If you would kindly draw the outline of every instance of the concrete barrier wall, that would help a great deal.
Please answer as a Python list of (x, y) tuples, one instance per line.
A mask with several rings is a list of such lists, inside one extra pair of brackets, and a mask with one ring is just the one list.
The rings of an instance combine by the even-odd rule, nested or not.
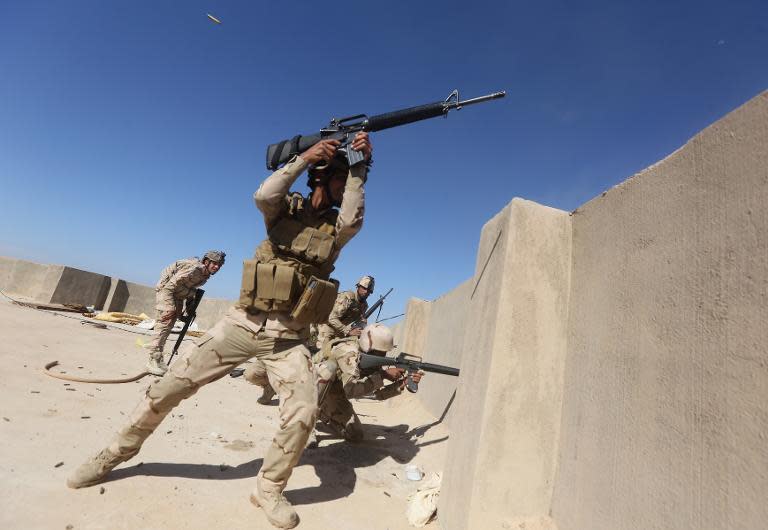
[(640, 528), (699, 529), (764, 529), (768, 518), (768, 350), (768, 93), (764, 93), (710, 127), (666, 159), (579, 208), (573, 216), (573, 274), (560, 472), (552, 511), (561, 529), (627, 530)]
[(110, 277), (70, 267), (64, 267), (54, 290), (49, 299), (50, 303), (69, 304), (80, 304), (86, 306), (93, 306), (98, 309), (103, 308), (110, 288)]
[[(423, 356), (424, 361), (458, 368), (461, 364), (463, 350), (462, 348), (469, 301), (472, 288), (472, 280), (468, 280), (450, 292), (431, 302), (428, 321), (426, 327), (425, 345), (423, 351), (413, 352)], [(441, 418), (450, 429), (453, 425), (455, 393), (458, 385), (458, 378), (439, 374), (427, 374), (420, 385), (418, 396), (427, 411), (437, 418)]]
[(406, 309), (402, 332), (401, 341), (396, 343), (398, 347), (397, 351), (411, 354), (420, 355), (425, 350), (431, 305), (428, 301), (416, 298), (410, 298), (406, 306)]
[(552, 528), (548, 516), (555, 476), (561, 415), (562, 383), (565, 357), (570, 266), (571, 219), (567, 213), (515, 198), (507, 207), (484, 226), (481, 237), (475, 274), (469, 286), (461, 368), (454, 413), (462, 421), (461, 428), (454, 429), (450, 438), (439, 505), (440, 525), (445, 530), (501, 528), (517, 528), (528, 523), (530, 515), (539, 519), (541, 528)]
[[(155, 318), (155, 288), (95, 273), (59, 265), (40, 264), (9, 257), (0, 257), (0, 289), (12, 296), (18, 296), (40, 302), (49, 303), (93, 305), (96, 309), (113, 312), (124, 312), (134, 314), (146, 313), (150, 318)], [(203, 298), (199, 307), (196, 322), (201, 329), (209, 329), (236, 302), (224, 299)]]

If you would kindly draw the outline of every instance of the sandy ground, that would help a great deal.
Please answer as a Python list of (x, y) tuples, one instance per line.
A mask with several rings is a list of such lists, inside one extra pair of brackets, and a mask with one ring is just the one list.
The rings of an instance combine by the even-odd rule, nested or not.
[[(80, 463), (106, 445), (151, 381), (150, 376), (136, 382), (117, 385), (70, 383), (45, 376), (40, 368), (48, 361), (59, 360), (62, 372), (89, 377), (118, 377), (142, 371), (145, 358), (136, 341), (147, 337), (120, 329), (100, 329), (55, 313), (16, 306), (4, 298), (0, 300), (0, 359), (4, 374), (0, 381), (3, 399), (0, 408), (0, 528), (53, 529), (147, 529), (272, 528), (260, 510), (247, 502), (265, 451), (276, 428), (277, 406), (257, 405), (259, 390), (240, 379), (227, 377), (208, 386), (182, 404), (165, 420), (136, 457), (116, 468), (104, 484), (76, 491), (65, 487), (65, 479)], [(355, 445), (321, 434), (319, 447), (305, 452), (285, 492), (300, 514), (302, 529), (410, 529), (405, 516), (408, 495), (420, 485), (404, 478), (405, 463), (415, 463), (427, 473), (441, 471), (449, 433), (410, 396), (406, 395), (385, 403), (359, 399), (355, 405), (366, 428), (366, 441)]]

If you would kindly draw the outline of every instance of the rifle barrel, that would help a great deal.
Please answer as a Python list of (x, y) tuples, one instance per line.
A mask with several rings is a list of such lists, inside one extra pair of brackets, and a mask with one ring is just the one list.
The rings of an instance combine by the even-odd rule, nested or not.
[(423, 363), (417, 363), (420, 369), (424, 371), (437, 373), (446, 375), (455, 376), (459, 376), (460, 370), (456, 368), (435, 364), (421, 362)]
[(500, 91), (491, 94), (474, 98), (469, 99), (464, 101), (460, 101), (454, 105), (451, 106), (451, 108), (458, 107), (458, 108), (484, 102), (490, 100), (497, 99), (505, 97), (506, 93), (505, 91)]

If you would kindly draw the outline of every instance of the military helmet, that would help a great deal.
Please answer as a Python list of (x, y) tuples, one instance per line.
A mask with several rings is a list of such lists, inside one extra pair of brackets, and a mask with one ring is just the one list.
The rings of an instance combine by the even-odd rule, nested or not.
[(368, 352), (372, 350), (386, 352), (394, 348), (394, 339), (392, 331), (385, 325), (379, 323), (375, 323), (367, 326), (363, 329), (358, 339), (360, 349), (364, 352)]
[(369, 275), (364, 275), (366, 276), (361, 277), (356, 284), (356, 286), (363, 287), (367, 289), (370, 295), (374, 292), (375, 281), (374, 277)]
[(224, 251), (214, 250), (210, 250), (204, 254), (203, 259), (207, 259), (210, 261), (218, 263), (222, 266), (224, 264), (226, 255)]

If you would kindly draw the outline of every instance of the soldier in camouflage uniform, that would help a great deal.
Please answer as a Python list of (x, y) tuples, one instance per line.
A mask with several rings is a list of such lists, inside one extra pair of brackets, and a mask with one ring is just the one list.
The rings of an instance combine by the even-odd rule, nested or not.
[(150, 350), (147, 369), (152, 375), (163, 376), (168, 369), (163, 359), (163, 349), (177, 318), (181, 317), (184, 301), (188, 302), (194, 298), (196, 289), (200, 287), (224, 265), (226, 254), (222, 251), (213, 250), (206, 252), (202, 260), (195, 258), (177, 260), (162, 271), (160, 279), (155, 288), (156, 294), (156, 307), (157, 315), (154, 329), (158, 332), (145, 347)]
[[(266, 178), (255, 194), (256, 205), (263, 213), (268, 236), (256, 250), (255, 260), (245, 260), (240, 302), (175, 362), (163, 378), (149, 387), (144, 398), (108, 446), (77, 469), (67, 482), (73, 488), (86, 487), (103, 481), (111, 469), (137, 454), (145, 440), (180, 401), (193, 395), (203, 386), (228, 374), (236, 366), (253, 357), (265, 367), (267, 380), (280, 394), (279, 428), (263, 461), (250, 501), (262, 508), (269, 521), (278, 528), (294, 528), (300, 519), (282, 492), (304, 448), (317, 416), (317, 390), (313, 364), (305, 344), (309, 323), (327, 319), (338, 289), (327, 279), (341, 249), (362, 227), (364, 207), (363, 185), (367, 176), (367, 163), (358, 163), (350, 168), (335, 156), (340, 143), (335, 140), (322, 140)], [(299, 175), (309, 167), (312, 192), (309, 198), (287, 192)], [(372, 148), (366, 133), (358, 133), (350, 146), (369, 160)]]
[(367, 297), (374, 292), (375, 282), (373, 276), (364, 276), (356, 283), (356, 289), (339, 293), (327, 323), (321, 324), (318, 329), (317, 349), (321, 349), (328, 342), (333, 339), (360, 335), (360, 327), (352, 327), (356, 323), (365, 323), (362, 318), (368, 309)]
[[(376, 399), (383, 400), (400, 395), (405, 387), (405, 370), (395, 367), (380, 369), (368, 374), (361, 374), (359, 366), (360, 352), (383, 356), (394, 347), (392, 331), (382, 324), (377, 323), (368, 326), (356, 337), (336, 339), (327, 344), (315, 357), (318, 380), (319, 406), (319, 420), (325, 423), (346, 440), (357, 441), (363, 438), (362, 425), (349, 400), (362, 397), (372, 393)], [(423, 374), (419, 372), (410, 375), (417, 384), (421, 379)], [(384, 380), (394, 381), (386, 386)]]

